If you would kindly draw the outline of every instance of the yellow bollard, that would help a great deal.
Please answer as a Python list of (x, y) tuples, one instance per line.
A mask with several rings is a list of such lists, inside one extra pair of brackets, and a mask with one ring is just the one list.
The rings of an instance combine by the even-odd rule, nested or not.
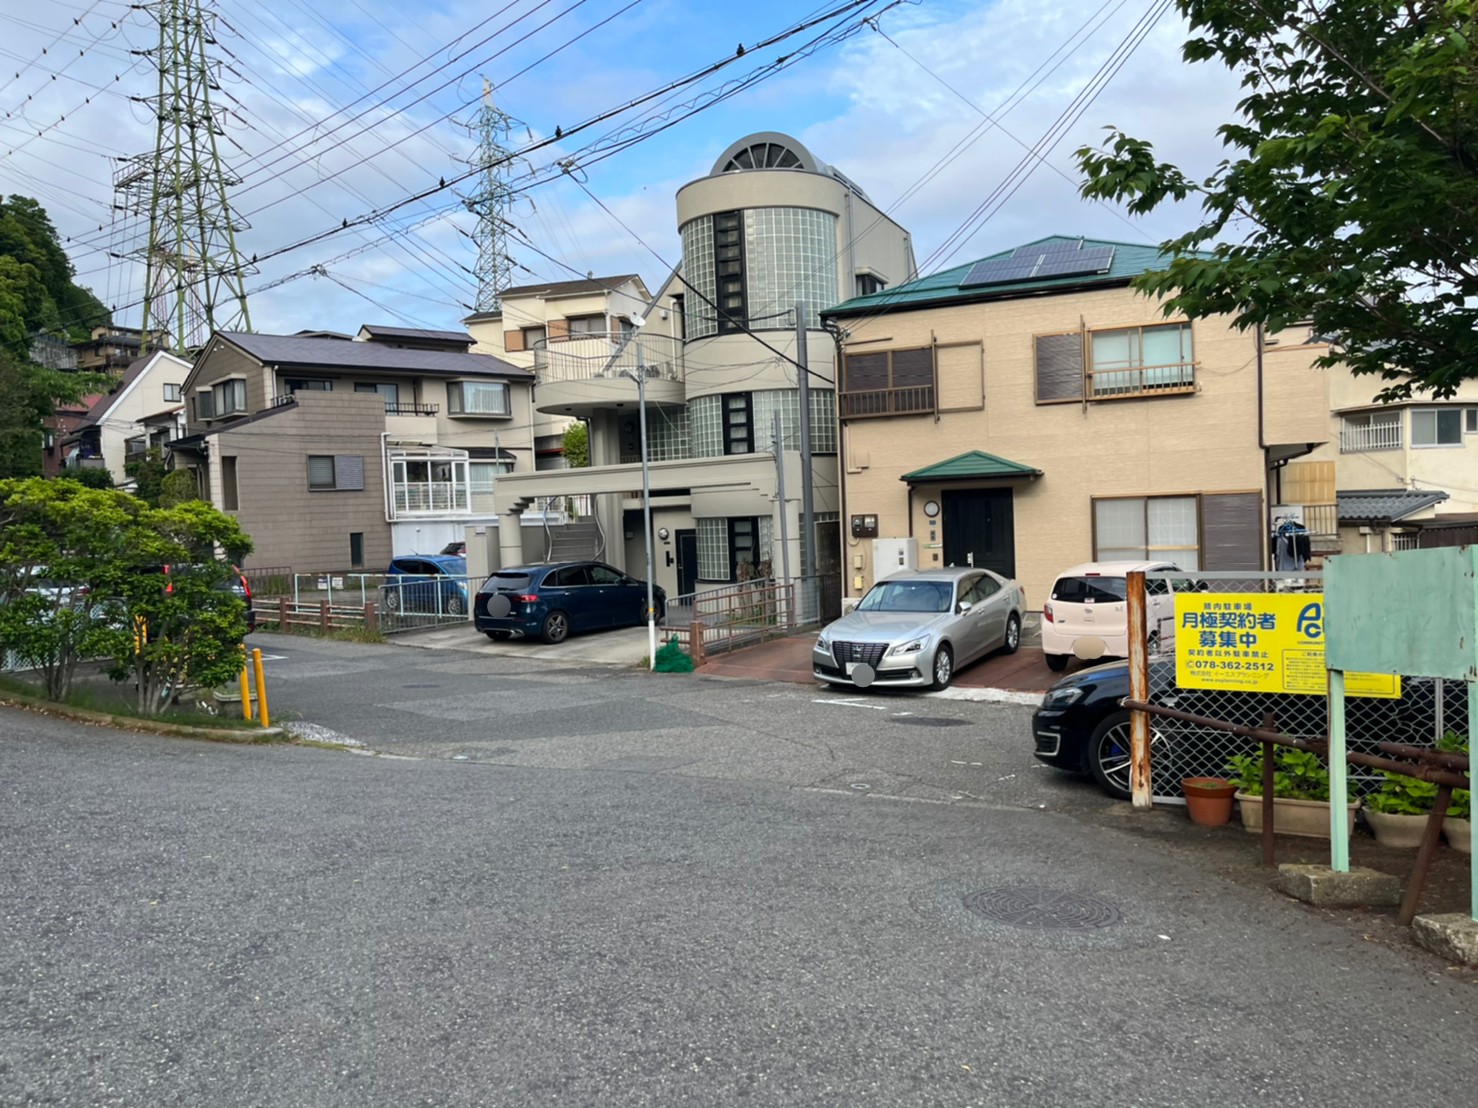
[(241, 646), (241, 719), (251, 719), (251, 678), (247, 678), (247, 649)]
[(267, 695), (264, 678), (261, 650), (255, 647), (252, 651), (252, 656), (259, 710), (258, 716), (261, 726), (265, 728), (270, 726), (270, 720)]

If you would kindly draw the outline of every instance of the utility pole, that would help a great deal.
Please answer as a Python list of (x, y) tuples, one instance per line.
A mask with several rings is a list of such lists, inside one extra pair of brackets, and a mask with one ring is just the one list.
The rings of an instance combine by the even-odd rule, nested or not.
[(218, 140), (224, 133), (225, 112), (211, 105), (211, 92), (219, 89), (219, 63), (206, 52), (215, 44), (215, 13), (210, 0), (156, 0), (152, 7), (161, 31), (154, 59), (159, 79), (157, 96), (145, 99), (157, 117), (154, 152), (127, 159), (115, 175), (115, 190), (120, 194), (119, 211), (148, 218), (148, 234), (142, 253), (145, 269), (141, 352), (167, 347), (186, 356), (199, 349), (215, 330), (251, 330), (243, 278), (253, 269), (242, 264), (235, 238), (247, 225), (233, 216), (227, 194), (237, 182), (221, 161)]
[(808, 359), (807, 303), (803, 301), (796, 304), (797, 377), (798, 381), (799, 425), (801, 468), (801, 557), (802, 591), (805, 597), (804, 614), (808, 621), (812, 614), (811, 597), (819, 594), (819, 583), (816, 579), (814, 500), (811, 435), (810, 390)]
[(478, 312), (497, 312), (501, 306), (500, 293), (511, 284), (512, 263), (509, 256), (506, 229), (513, 192), (507, 180), (511, 163), (507, 142), (511, 118), (494, 105), (491, 83), (485, 81), (482, 105), (476, 118), (469, 128), (478, 142), (477, 150), (467, 164), (479, 171), (476, 191), (463, 199), (467, 207), (478, 219), (473, 238), (477, 246), (475, 273), (477, 284), (475, 307)]

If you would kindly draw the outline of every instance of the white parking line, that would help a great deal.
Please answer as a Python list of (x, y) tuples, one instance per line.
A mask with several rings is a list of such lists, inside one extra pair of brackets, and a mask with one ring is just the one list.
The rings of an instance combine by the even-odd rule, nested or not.
[(856, 698), (843, 700), (815, 698), (812, 703), (826, 704), (851, 707), (859, 707), (874, 710), (887, 711), (887, 705), (866, 702)]

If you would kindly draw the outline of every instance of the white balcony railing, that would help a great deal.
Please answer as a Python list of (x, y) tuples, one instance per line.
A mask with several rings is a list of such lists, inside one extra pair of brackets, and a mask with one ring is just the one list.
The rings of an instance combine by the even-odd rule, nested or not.
[(1400, 449), (1402, 445), (1402, 426), (1399, 420), (1369, 422), (1344, 420), (1340, 432), (1340, 453), (1358, 453)]
[(397, 516), (424, 514), (467, 513), (471, 511), (470, 489), (468, 484), (455, 482), (406, 482), (393, 484), (394, 509)]
[[(535, 370), (538, 381), (571, 381), (618, 377), (628, 371), (634, 375), (638, 364), (638, 339), (632, 338), (628, 342), (619, 331), (576, 335), (561, 339), (545, 339), (534, 344)], [(680, 339), (662, 334), (643, 334), (640, 339), (641, 362), (649, 377), (677, 381), (683, 380), (683, 347)]]

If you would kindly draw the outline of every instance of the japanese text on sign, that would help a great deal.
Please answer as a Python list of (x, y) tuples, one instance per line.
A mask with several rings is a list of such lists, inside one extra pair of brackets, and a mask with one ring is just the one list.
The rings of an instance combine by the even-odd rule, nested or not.
[[(1234, 594), (1176, 593), (1175, 600), (1176, 681), (1180, 687), (1323, 695), (1327, 689), (1323, 635), (1323, 598), (1321, 594)], [(1399, 676), (1349, 673), (1345, 675), (1348, 696), (1395, 698), (1400, 696)]]

